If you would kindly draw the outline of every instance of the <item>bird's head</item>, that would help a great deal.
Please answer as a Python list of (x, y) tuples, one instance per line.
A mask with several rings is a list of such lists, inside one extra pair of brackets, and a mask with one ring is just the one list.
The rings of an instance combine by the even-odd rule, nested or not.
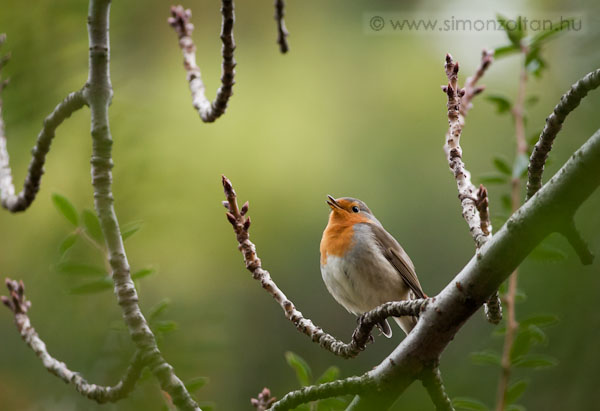
[(343, 197), (336, 199), (329, 195), (328, 196), (327, 203), (331, 209), (330, 221), (344, 221), (356, 223), (360, 222), (377, 221), (368, 206), (363, 201), (349, 197)]

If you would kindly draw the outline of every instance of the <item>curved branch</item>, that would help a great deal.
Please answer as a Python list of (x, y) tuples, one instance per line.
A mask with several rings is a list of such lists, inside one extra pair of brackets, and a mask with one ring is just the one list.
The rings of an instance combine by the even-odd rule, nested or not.
[(252, 273), (253, 278), (259, 281), (264, 289), (279, 303), (286, 316), (300, 332), (310, 337), (312, 341), (336, 355), (346, 358), (353, 358), (365, 349), (367, 343), (372, 339), (371, 332), (377, 323), (391, 316), (397, 317), (404, 316), (417, 316), (426, 309), (427, 303), (432, 299), (422, 299), (388, 302), (362, 315), (359, 319), (359, 323), (352, 336), (351, 342), (346, 344), (325, 332), (302, 314), (278, 287), (271, 277), (268, 271), (262, 268), (262, 263), (256, 252), (256, 247), (249, 239), (250, 218), (246, 217), (249, 207), (247, 201), (240, 210), (237, 203), (237, 197), (230, 181), (223, 175), (222, 181), (227, 201), (223, 202), (228, 211), (226, 215), (228, 220), (232, 225), (247, 269)]
[(140, 309), (136, 290), (130, 274), (130, 268), (125, 251), (118, 221), (114, 208), (114, 200), (111, 186), (112, 182), (112, 137), (110, 132), (108, 110), (112, 95), (112, 87), (110, 81), (109, 58), (109, 20), (110, 0), (90, 0), (88, 21), (89, 43), (89, 76), (85, 88), (85, 92), (91, 111), (92, 134), (93, 146), (91, 164), (92, 183), (94, 191), (94, 203), (107, 247), (116, 297), (123, 314), (124, 321), (143, 360), (157, 379), (162, 389), (168, 393), (177, 407), (183, 410), (200, 410), (198, 406), (174, 371), (172, 366), (165, 360), (157, 345), (155, 337)]
[(287, 37), (289, 34), (286, 27), (284, 19), (285, 13), (285, 0), (275, 0), (275, 20), (277, 21), (277, 25), (278, 33), (277, 42), (280, 47), (280, 52), (284, 54), (289, 51), (289, 45), (287, 41)]
[(438, 411), (454, 411), (454, 409), (451, 401), (447, 394), (442, 380), (441, 373), (438, 366), (434, 366), (433, 368), (426, 368), (422, 374), (421, 378), (423, 386), (425, 387)]
[(223, 43), (222, 50), (223, 61), (222, 66), (221, 86), (218, 90), (215, 99), (212, 103), (206, 98), (205, 89), (200, 70), (196, 63), (196, 47), (191, 37), (194, 26), (190, 23), (191, 11), (180, 6), (171, 6), (171, 17), (167, 20), (177, 33), (184, 60), (184, 66), (186, 71), (194, 107), (198, 112), (203, 122), (213, 122), (225, 112), (229, 99), (233, 93), (234, 78), (236, 62), (234, 58), (235, 43), (233, 35), (234, 15), (234, 5), (233, 0), (222, 0), (222, 27), (220, 37)]
[(280, 400), (274, 403), (270, 409), (272, 411), (283, 411), (293, 409), (305, 403), (322, 399), (351, 394), (355, 395), (375, 387), (375, 381), (370, 378), (367, 373), (359, 377), (352, 377), (318, 385), (304, 387), (298, 390), (288, 393)]
[(68, 384), (73, 384), (78, 392), (84, 396), (99, 403), (116, 402), (126, 397), (133, 389), (140, 376), (144, 364), (138, 351), (133, 357), (124, 377), (114, 386), (101, 386), (89, 383), (80, 374), (69, 369), (66, 364), (51, 356), (48, 352), (45, 344), (33, 327), (27, 314), (32, 303), (25, 298), (25, 290), (23, 282), (6, 279), (6, 285), (9, 291), (10, 298), (1, 295), (2, 302), (13, 312), (16, 326), (22, 338), (41, 360), (47, 370)]
[(414, 376), (429, 362), (435, 362), (463, 325), (536, 246), (549, 234), (560, 230), (563, 223), (570, 220), (581, 205), (600, 185), (600, 129), (565, 163), (551, 180), (551, 184), (544, 185), (534, 197), (519, 208), (499, 231), (479, 251), (453, 280), (436, 296), (435, 300), (421, 316), (415, 328), (388, 357), (368, 374), (374, 379), (385, 383), (376, 393), (364, 393), (354, 401), (351, 410), (387, 409), (415, 378), (406, 378), (407, 373)]
[(542, 179), (545, 163), (554, 141), (566, 118), (580, 103), (582, 99), (586, 96), (588, 92), (600, 86), (600, 69), (591, 72), (571, 86), (570, 90), (562, 96), (560, 101), (555, 107), (552, 113), (547, 117), (545, 125), (531, 155), (528, 170), (527, 194), (526, 201), (530, 199), (542, 186)]
[[(52, 113), (45, 118), (42, 129), (38, 135), (36, 143), (32, 150), (32, 156), (23, 188), (19, 194), (15, 194), (7, 147), (7, 141), (2, 114), (2, 99), (0, 94), (0, 197), (2, 206), (11, 212), (17, 212), (26, 210), (34, 200), (39, 189), (42, 176), (44, 172), (44, 164), (57, 128), (66, 119), (86, 104), (82, 90), (69, 94), (63, 101), (56, 106)], [(6, 84), (0, 79), (0, 93)]]

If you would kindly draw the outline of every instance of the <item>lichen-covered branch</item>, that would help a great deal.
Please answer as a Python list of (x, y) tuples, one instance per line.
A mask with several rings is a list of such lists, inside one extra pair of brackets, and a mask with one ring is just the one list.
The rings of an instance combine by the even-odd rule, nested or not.
[(373, 388), (376, 382), (370, 378), (368, 374), (362, 376), (352, 377), (318, 385), (308, 386), (287, 394), (280, 400), (274, 403), (269, 411), (283, 411), (293, 409), (302, 404), (327, 398), (351, 394), (358, 394)]
[(13, 313), (16, 326), (22, 338), (25, 342), (41, 360), (45, 368), (51, 373), (58, 377), (66, 383), (74, 385), (77, 391), (86, 397), (99, 403), (115, 402), (126, 397), (133, 389), (140, 376), (143, 365), (139, 351), (135, 354), (123, 378), (115, 386), (101, 386), (89, 383), (80, 374), (69, 369), (66, 364), (58, 360), (50, 355), (43, 340), (39, 336), (31, 324), (28, 314), (31, 302), (26, 299), (24, 283), (6, 279), (6, 283), (9, 293), (9, 297), (1, 296), (2, 303), (8, 307)]
[[(32, 158), (30, 162), (27, 175), (21, 193), (15, 194), (7, 147), (7, 138), (2, 113), (3, 103), (1, 94), (7, 83), (0, 75), (0, 196), (2, 207), (12, 212), (17, 212), (26, 210), (34, 200), (39, 189), (42, 176), (44, 172), (44, 164), (57, 128), (66, 119), (86, 104), (81, 90), (70, 94), (60, 103), (56, 106), (52, 113), (44, 120), (43, 127), (37, 137), (36, 143), (32, 150)], [(0, 62), (0, 71), (7, 60), (3, 58)], [(5, 39), (5, 35), (0, 35), (0, 47)]]
[(441, 375), (441, 373), (437, 365), (430, 368), (426, 368), (421, 375), (421, 380), (424, 387), (425, 387), (435, 406), (437, 411), (454, 411), (452, 403), (446, 392)]
[(569, 113), (577, 107), (588, 92), (600, 86), (600, 68), (589, 73), (579, 81), (572, 85), (569, 91), (561, 97), (560, 101), (555, 107), (552, 113), (548, 116), (544, 127), (530, 157), (528, 172), (527, 192), (526, 201), (530, 199), (542, 186), (542, 179), (545, 163), (554, 141), (564, 122)]
[(187, 73), (187, 78), (192, 96), (193, 104), (203, 122), (213, 122), (225, 112), (229, 99), (233, 93), (235, 69), (236, 63), (234, 57), (235, 44), (233, 35), (234, 15), (234, 5), (233, 0), (222, 0), (222, 25), (220, 37), (222, 41), (222, 68), (221, 85), (217, 92), (215, 99), (212, 103), (207, 98), (205, 94), (205, 86), (202, 80), (200, 70), (196, 62), (196, 47), (191, 37), (194, 26), (190, 23), (191, 11), (180, 6), (171, 6), (171, 16), (168, 20), (169, 24), (173, 27), (177, 34), (184, 59), (184, 67)]
[(359, 319), (359, 324), (354, 332), (350, 343), (345, 343), (326, 333), (309, 319), (304, 316), (278, 287), (271, 277), (268, 271), (262, 268), (262, 263), (256, 252), (256, 247), (249, 239), (250, 218), (246, 216), (249, 208), (247, 201), (240, 210), (237, 203), (237, 196), (230, 181), (223, 175), (222, 182), (227, 200), (223, 203), (227, 210), (227, 219), (232, 224), (246, 267), (252, 274), (253, 278), (259, 281), (264, 289), (276, 300), (283, 310), (286, 316), (300, 332), (308, 336), (322, 347), (336, 355), (346, 358), (353, 358), (363, 351), (371, 338), (371, 332), (377, 323), (391, 316), (397, 317), (404, 316), (418, 316), (426, 307), (430, 299), (419, 299), (386, 303), (362, 315)]
[(139, 351), (143, 361), (149, 368), (157, 379), (162, 389), (168, 393), (177, 407), (183, 410), (199, 410), (198, 406), (175, 373), (172, 366), (164, 359), (157, 346), (155, 338), (139, 307), (137, 293), (130, 275), (130, 267), (128, 263), (118, 222), (113, 205), (114, 200), (111, 187), (113, 162), (111, 153), (113, 141), (110, 133), (108, 111), (112, 95), (112, 87), (110, 81), (109, 58), (109, 20), (110, 0), (90, 0), (88, 23), (89, 41), (89, 77), (84, 89), (86, 98), (91, 111), (91, 131), (93, 143), (91, 165), (92, 183), (94, 191), (94, 202), (106, 243), (118, 303), (122, 310), (125, 323), (135, 344)]
[(284, 19), (285, 13), (285, 0), (275, 0), (275, 19), (277, 23), (278, 36), (277, 37), (277, 44), (279, 45), (281, 53), (287, 53), (289, 50), (289, 46), (287, 41), (287, 37), (289, 34), (286, 27)]

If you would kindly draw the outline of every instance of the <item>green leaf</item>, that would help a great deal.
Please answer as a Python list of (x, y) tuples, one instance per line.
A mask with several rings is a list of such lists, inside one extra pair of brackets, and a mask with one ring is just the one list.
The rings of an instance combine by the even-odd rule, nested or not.
[(69, 291), (70, 294), (80, 295), (85, 294), (90, 294), (97, 293), (113, 289), (113, 280), (109, 277), (105, 277), (76, 287), (71, 288)]
[(73, 234), (70, 234), (63, 240), (59, 246), (59, 253), (61, 257), (75, 244), (78, 237), (79, 236), (75, 233), (71, 233)]
[(499, 47), (494, 50), (494, 59), (498, 59), (506, 56), (520, 52), (520, 47), (519, 47), (512, 44), (508, 45)]
[(171, 302), (170, 299), (166, 298), (159, 302), (151, 308), (150, 309), (148, 314), (148, 318), (149, 322), (152, 322), (156, 320), (169, 306)]
[(143, 222), (141, 221), (133, 221), (122, 226), (121, 231), (121, 233), (123, 241), (124, 241), (133, 235), (142, 228)]
[(131, 276), (132, 280), (138, 280), (152, 274), (156, 272), (157, 271), (153, 268), (145, 268), (132, 273)]
[(520, 326), (524, 327), (528, 327), (531, 325), (535, 325), (541, 328), (548, 327), (556, 324), (559, 322), (559, 318), (552, 314), (542, 314), (529, 317), (524, 320), (520, 321)]
[(520, 48), (521, 44), (521, 40), (525, 35), (525, 29), (523, 23), (522, 17), (518, 15), (516, 19), (509, 19), (497, 13), (496, 17), (498, 21), (506, 33), (508, 38), (513, 46)]
[[(524, 103), (526, 107), (531, 107), (538, 103), (540, 99), (539, 96), (533, 95), (526, 99)], [(539, 134), (538, 135), (539, 137)]]
[(495, 156), (493, 159), (493, 163), (497, 170), (506, 175), (511, 175), (511, 168), (508, 162), (505, 158), (499, 156)]
[(209, 378), (207, 377), (197, 377), (190, 380), (184, 384), (186, 389), (190, 392), (192, 393), (198, 390), (204, 386), (209, 382)]
[(570, 27), (574, 22), (574, 18), (570, 18), (566, 19), (561, 19), (561, 21), (552, 22), (551, 29), (537, 32), (534, 36), (532, 36), (529, 42), (529, 47), (533, 47), (537, 48), (550, 39), (561, 33), (566, 29)]
[(541, 243), (527, 256), (535, 260), (547, 262), (557, 262), (565, 260), (567, 257), (566, 253), (560, 249), (548, 244)]
[(338, 367), (334, 366), (330, 366), (330, 367), (326, 369), (322, 375), (317, 379), (316, 384), (321, 384), (334, 381), (338, 379), (340, 374), (340, 371)]
[(521, 379), (510, 385), (506, 393), (505, 400), (506, 404), (511, 404), (518, 400), (523, 394), (529, 385), (529, 380)]
[(85, 229), (89, 236), (93, 239), (100, 245), (104, 245), (104, 238), (102, 232), (101, 226), (97, 216), (92, 210), (84, 209), (82, 213), (82, 218)]
[(524, 292), (518, 288), (515, 294), (515, 303), (521, 303), (527, 300), (527, 296)]
[(515, 367), (539, 369), (552, 367), (558, 365), (558, 360), (550, 356), (542, 354), (529, 354), (521, 357), (516, 360), (513, 364)]
[(106, 270), (102, 267), (84, 264), (72, 262), (65, 262), (57, 264), (56, 268), (57, 271), (62, 274), (72, 275), (91, 276), (107, 276)]
[(479, 177), (479, 181), (481, 184), (485, 184), (489, 185), (494, 184), (504, 184), (508, 182), (508, 178), (506, 176), (499, 174), (492, 173), (490, 174), (484, 174), (480, 176)]
[(59, 194), (53, 193), (51, 197), (54, 204), (58, 211), (70, 222), (75, 226), (78, 226), (79, 222), (77, 213), (75, 208), (69, 200), (65, 197)]
[(501, 358), (499, 354), (492, 350), (485, 350), (483, 351), (470, 353), (470, 357), (473, 364), (480, 365), (501, 365)]
[(454, 407), (457, 411), (463, 410), (474, 411), (488, 411), (489, 409), (485, 404), (478, 400), (472, 398), (464, 397), (457, 397), (451, 400)]
[(301, 386), (306, 386), (311, 385), (312, 377), (312, 373), (310, 368), (306, 361), (296, 354), (290, 351), (286, 351), (285, 356), (286, 360), (289, 366), (293, 368), (296, 373), (297, 379)]
[(153, 325), (152, 329), (157, 332), (166, 334), (167, 333), (171, 332), (177, 329), (177, 323), (171, 320), (165, 320), (163, 321), (156, 321)]
[(526, 409), (524, 406), (517, 404), (509, 404), (505, 409), (505, 411), (526, 411)]
[(514, 164), (513, 163), (512, 176), (514, 178), (522, 178), (526, 176), (528, 168), (529, 161), (529, 157), (524, 153), (520, 153), (516, 158)]
[(500, 114), (502, 113), (506, 113), (510, 111), (512, 107), (511, 101), (507, 98), (501, 95), (495, 94), (489, 94), (485, 96), (486, 100), (492, 103), (496, 106), (496, 112)]

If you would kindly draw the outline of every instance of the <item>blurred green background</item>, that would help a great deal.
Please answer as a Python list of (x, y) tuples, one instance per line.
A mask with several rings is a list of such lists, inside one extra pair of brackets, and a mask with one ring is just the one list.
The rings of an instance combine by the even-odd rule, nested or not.
[[(550, 65), (541, 80), (530, 80), (527, 92), (541, 99), (529, 112), (527, 136), (541, 129), (546, 116), (573, 82), (600, 65), (598, 2), (591, 1), (461, 2), (289, 2), (286, 15), (291, 50), (288, 55), (279, 55), (271, 2), (237, 2), (235, 31), (237, 68), (236, 83), (227, 113), (214, 124), (202, 124), (192, 107), (176, 37), (166, 23), (170, 2), (151, 0), (143, 2), (113, 2), (111, 22), (113, 101), (110, 120), (114, 141), (114, 192), (119, 221), (144, 220), (143, 229), (125, 244), (132, 268), (155, 267), (159, 272), (138, 284), (144, 310), (168, 296), (172, 303), (164, 318), (176, 321), (179, 327), (160, 342), (164, 354), (184, 380), (206, 375), (211, 382), (196, 394), (200, 400), (215, 401), (219, 410), (250, 410), (249, 399), (267, 385), (278, 398), (298, 385), (283, 356), (290, 349), (305, 358), (318, 375), (330, 365), (338, 365), (344, 377), (365, 372), (382, 360), (403, 337), (397, 327), (391, 340), (380, 338), (355, 360), (335, 358), (295, 330), (278, 307), (245, 270), (230, 226), (224, 217), (221, 173), (231, 178), (241, 201), (250, 200), (251, 234), (265, 267), (304, 314), (333, 335), (348, 340), (357, 322), (326, 292), (319, 270), (319, 241), (328, 217), (325, 195), (357, 197), (365, 201), (411, 256), (427, 294), (436, 294), (473, 255), (473, 244), (460, 212), (456, 189), (442, 150), (447, 125), (444, 96), (438, 87), (445, 82), (442, 57), (449, 51), (461, 62), (461, 80), (474, 71), (482, 48), (506, 44), (503, 33), (444, 35), (418, 32), (374, 35), (365, 28), (365, 17), (383, 11), (428, 17), (433, 13), (459, 17), (467, 9), (494, 19), (496, 11), (509, 15), (552, 11), (553, 15), (585, 16), (583, 32), (563, 35), (543, 52)], [(58, 247), (71, 228), (52, 206), (51, 193), (65, 194), (79, 209), (91, 208), (89, 110), (83, 109), (58, 129), (37, 200), (25, 214), (0, 213), (0, 275), (24, 280), (33, 305), (30, 318), (52, 354), (96, 384), (114, 384), (124, 369), (133, 346), (119, 326), (121, 315), (111, 292), (79, 296), (68, 294), (74, 278), (57, 273)], [(67, 93), (81, 87), (87, 76), (86, 1), (39, 1), (27, 6), (16, 0), (3, 0), (0, 6), (0, 30), (9, 36), (3, 51), (12, 51), (12, 61), (3, 73), (12, 83), (2, 96), (14, 179), (20, 191), (34, 141), (43, 119)], [(584, 268), (562, 238), (553, 236), (546, 241), (567, 252), (568, 259), (558, 262), (525, 260), (519, 284), (529, 298), (517, 307), (519, 316), (549, 312), (558, 315), (562, 322), (548, 330), (550, 345), (540, 350), (559, 359), (559, 366), (543, 372), (521, 372), (533, 380), (521, 403), (532, 410), (600, 409), (595, 393), (600, 362), (600, 317), (595, 307), (600, 290), (599, 261)], [(152, 378), (140, 384), (131, 397), (115, 405), (99, 406), (83, 399), (74, 390), (46, 372), (16, 332), (9, 310), (1, 309), (0, 320), (0, 407), (7, 410), (162, 409), (163, 402)], [(470, 364), (469, 352), (501, 347), (502, 339), (489, 337), (493, 329), (479, 312), (462, 330), (445, 352), (441, 366), (451, 396), (474, 396), (493, 406), (499, 370)], [(498, 153), (513, 159), (514, 136), (511, 118), (498, 116), (493, 106), (479, 97), (469, 116), (462, 141), (465, 162), (475, 178), (492, 170), (491, 158)], [(220, 77), (219, 2), (190, 0), (183, 5), (192, 8), (198, 61), (211, 100)], [(599, 126), (600, 93), (596, 91), (569, 117), (557, 141), (546, 176), (550, 176)], [(515, 98), (519, 63), (516, 56), (493, 63), (483, 82), (489, 91)], [(577, 223), (595, 253), (600, 255), (600, 192), (596, 192), (577, 214)], [(401, 398), (396, 409), (422, 410), (434, 409), (423, 388), (416, 382)], [(102, 260), (78, 243), (67, 258), (102, 265)], [(491, 215), (501, 213), (500, 199), (508, 188), (490, 185)]]

